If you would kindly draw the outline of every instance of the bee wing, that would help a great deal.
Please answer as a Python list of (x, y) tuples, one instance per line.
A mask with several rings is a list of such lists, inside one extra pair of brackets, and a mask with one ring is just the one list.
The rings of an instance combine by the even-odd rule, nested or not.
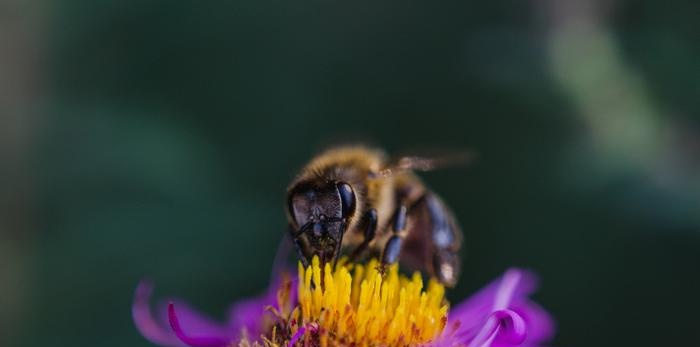
[(398, 157), (397, 159), (390, 162), (389, 165), (380, 171), (380, 175), (385, 176), (390, 176), (405, 171), (430, 171), (456, 166), (465, 165), (471, 162), (476, 158), (476, 154), (472, 151), (466, 150), (460, 151), (428, 156), (417, 156), (411, 155)]

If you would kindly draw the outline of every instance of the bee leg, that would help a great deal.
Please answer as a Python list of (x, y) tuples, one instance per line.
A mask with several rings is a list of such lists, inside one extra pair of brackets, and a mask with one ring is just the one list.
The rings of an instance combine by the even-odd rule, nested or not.
[(364, 232), (364, 238), (362, 243), (356, 247), (350, 257), (350, 262), (355, 262), (362, 254), (366, 250), (370, 243), (374, 238), (376, 234), (377, 220), (377, 214), (376, 209), (371, 209), (366, 212), (365, 219), (366, 226)]
[(448, 287), (454, 287), (458, 279), (460, 270), (460, 259), (458, 255), (462, 240), (462, 233), (455, 221), (451, 212), (436, 195), (431, 194), (426, 196), (424, 201), (426, 210), (431, 219), (430, 237), (433, 249), (432, 258), (432, 271), (435, 277), (443, 284)]
[(399, 259), (399, 254), (400, 256), (404, 236), (402, 232), (405, 229), (407, 216), (407, 207), (402, 204), (397, 208), (392, 225), (394, 234), (387, 242), (384, 249), (382, 257), (382, 265), (386, 265), (396, 263)]
[(309, 266), (309, 262), (306, 256), (308, 252), (304, 251), (306, 246), (296, 237), (295, 238), (295, 233), (293, 229), (289, 226), (289, 232), (295, 248), (302, 263), (303, 267), (307, 267)]
[(308, 259), (306, 257), (303, 250), (303, 246), (298, 240), (294, 240), (294, 242), (295, 248), (304, 267), (308, 267), (309, 265)]
[(383, 252), (382, 261), (382, 265), (388, 265), (396, 263), (398, 261), (401, 250), (403, 240), (402, 236), (398, 235), (394, 235), (388, 240)]
[(445, 249), (440, 249), (433, 255), (433, 267), (436, 275), (440, 282), (449, 287), (454, 287), (457, 281), (460, 269), (459, 257), (455, 253)]

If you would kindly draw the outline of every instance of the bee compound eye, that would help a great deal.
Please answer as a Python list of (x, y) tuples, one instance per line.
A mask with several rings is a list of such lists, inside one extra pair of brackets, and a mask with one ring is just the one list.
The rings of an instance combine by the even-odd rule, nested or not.
[(342, 205), (342, 214), (344, 218), (347, 217), (354, 212), (355, 208), (355, 195), (353, 190), (351, 186), (344, 182), (340, 182), (336, 185), (339, 193)]

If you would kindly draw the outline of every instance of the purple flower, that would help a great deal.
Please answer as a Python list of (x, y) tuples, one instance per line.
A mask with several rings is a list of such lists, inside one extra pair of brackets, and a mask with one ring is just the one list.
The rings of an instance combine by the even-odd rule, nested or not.
[[(420, 276), (416, 275), (409, 279), (398, 274), (397, 266), (392, 267), (387, 275), (378, 275), (372, 262), (367, 265), (351, 264), (355, 272), (351, 276), (349, 267), (343, 266), (334, 270), (327, 266), (322, 271), (317, 262), (307, 269), (300, 266), (298, 282), (287, 280), (274, 285), (264, 295), (233, 305), (225, 323), (218, 323), (199, 314), (180, 301), (172, 300), (152, 313), (148, 303), (152, 287), (149, 282), (143, 282), (137, 287), (133, 308), (133, 318), (141, 334), (155, 344), (167, 346), (220, 347), (228, 346), (305, 347), (384, 345), (389, 346), (476, 347), (539, 346), (551, 339), (555, 327), (549, 314), (527, 297), (537, 288), (534, 274), (518, 269), (511, 269), (467, 300), (448, 311), (442, 286), (431, 281), (424, 290)], [(314, 283), (324, 283), (324, 288)]]

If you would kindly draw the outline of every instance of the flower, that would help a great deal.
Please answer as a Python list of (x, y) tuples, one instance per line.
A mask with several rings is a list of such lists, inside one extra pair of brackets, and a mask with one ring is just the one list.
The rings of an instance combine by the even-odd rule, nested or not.
[(475, 347), (538, 346), (552, 338), (554, 328), (552, 320), (547, 312), (527, 297), (537, 288), (534, 274), (518, 269), (511, 269), (466, 301), (450, 309), (444, 295), (444, 287), (431, 279), (425, 289), (420, 274), (415, 272), (411, 278), (399, 274), (397, 264), (383, 269), (375, 259), (365, 265), (340, 262), (334, 269), (327, 263), (322, 269), (317, 257), (307, 269), (299, 265), (297, 281), (283, 280), (276, 283), (262, 296), (235, 305), (230, 309), (227, 323), (219, 324), (198, 314), (182, 302), (172, 300), (167, 306), (161, 306), (158, 317), (153, 316), (148, 304), (151, 288), (150, 283), (144, 282), (137, 288), (133, 309), (133, 317), (138, 329), (148, 340), (163, 346), (222, 347), (228, 346), (263, 347), (385, 346)]

